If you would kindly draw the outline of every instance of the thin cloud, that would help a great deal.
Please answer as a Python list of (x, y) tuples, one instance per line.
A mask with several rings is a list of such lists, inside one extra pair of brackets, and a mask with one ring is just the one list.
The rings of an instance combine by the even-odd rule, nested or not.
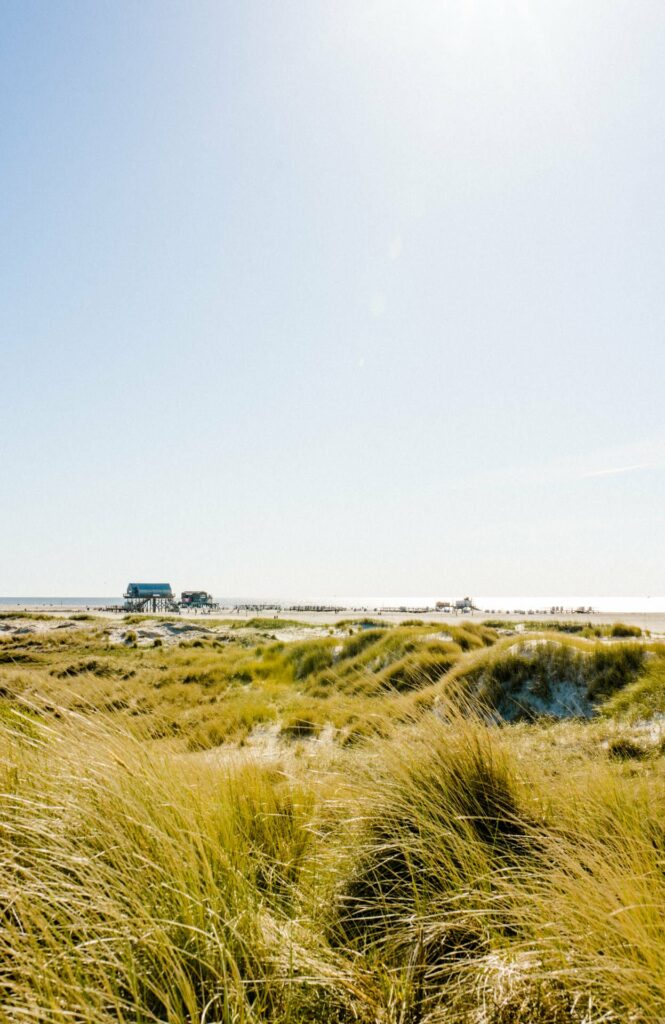
[(641, 463), (631, 465), (614, 467), (590, 471), (581, 474), (582, 479), (594, 478), (598, 477), (621, 474), (652, 469), (658, 467), (659, 463)]
[(456, 482), (457, 487), (467, 489), (476, 487), (495, 488), (536, 485), (540, 486), (561, 485), (623, 474), (658, 470), (665, 467), (665, 440), (661, 437), (632, 444), (591, 451), (572, 457), (519, 466), (504, 465), (479, 473), (470, 473), (459, 478)]

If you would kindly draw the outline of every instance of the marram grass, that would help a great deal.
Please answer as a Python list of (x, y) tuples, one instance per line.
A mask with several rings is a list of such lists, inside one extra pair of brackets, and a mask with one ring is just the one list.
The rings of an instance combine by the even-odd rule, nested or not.
[[(242, 639), (216, 647), (113, 648), (94, 623), (86, 633), (4, 640), (0, 703), (0, 1023), (228, 1024), (360, 1022), (364, 1024), (660, 1024), (665, 1018), (665, 777), (659, 726), (665, 683), (661, 647), (597, 646), (597, 641), (558, 636), (564, 647), (520, 647), (525, 637), (497, 639), (488, 630), (438, 637), (429, 626), (384, 630), (293, 645)], [(449, 700), (483, 680), (515, 690), (553, 683), (574, 669), (604, 710), (595, 720), (487, 725), (486, 709)], [(269, 729), (272, 745), (238, 743)]]

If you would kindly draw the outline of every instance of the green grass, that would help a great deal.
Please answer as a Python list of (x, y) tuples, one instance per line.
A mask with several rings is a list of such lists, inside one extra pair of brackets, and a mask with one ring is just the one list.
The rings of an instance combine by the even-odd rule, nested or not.
[(51, 621), (57, 616), (46, 613), (41, 613), (26, 611), (18, 611), (7, 610), (0, 612), (0, 621), (7, 620), (7, 621), (18, 620), (45, 621)]
[(665, 715), (665, 653), (662, 648), (656, 648), (646, 660), (643, 674), (630, 685), (616, 693), (603, 708), (603, 713), (608, 717), (631, 720), (648, 719), (656, 715)]
[(641, 627), (628, 625), (621, 623), (614, 623), (610, 628), (609, 635), (613, 637), (619, 637), (623, 638), (628, 637), (636, 638), (642, 635)]
[[(187, 750), (247, 739), (254, 728), (295, 718), (315, 722), (318, 733), (327, 723), (357, 739), (377, 732), (379, 718), (386, 721), (379, 731), (389, 733), (396, 724), (409, 721), (415, 712), (458, 690), (480, 700), (506, 718), (520, 717), (525, 707), (524, 694), (534, 694), (545, 702), (563, 681), (575, 679), (590, 713), (597, 705), (644, 676), (656, 655), (645, 646), (627, 643), (599, 644), (558, 634), (540, 635), (539, 645), (530, 651), (512, 638), (497, 639), (496, 631), (470, 624), (441, 631), (430, 625), (361, 630), (345, 637), (334, 635), (287, 643), (263, 639), (256, 643), (257, 634), (208, 632), (201, 637), (181, 640), (174, 646), (143, 645), (138, 632), (129, 628), (120, 634), (127, 643), (109, 643), (110, 626), (96, 623), (82, 629), (0, 637), (0, 665), (4, 665), (13, 690), (47, 706), (55, 703), (94, 714), (95, 707), (111, 707), (130, 729), (151, 719), (154, 735), (179, 741)], [(362, 718), (372, 719), (372, 726), (363, 730)]]
[(610, 645), (574, 638), (540, 634), (530, 638), (506, 638), (488, 650), (479, 652), (466, 659), (460, 659), (445, 680), (447, 691), (458, 693), (463, 699), (470, 698), (499, 715), (503, 719), (518, 720), (543, 714), (548, 706), (554, 715), (565, 716), (577, 709), (579, 714), (591, 715), (603, 702), (641, 677), (645, 671), (647, 652), (643, 645), (622, 643)]
[(621, 623), (603, 624), (586, 623), (577, 621), (553, 620), (516, 620), (490, 619), (484, 620), (483, 625), (490, 628), (515, 631), (516, 627), (527, 629), (531, 632), (537, 631), (558, 632), (590, 638), (595, 637), (599, 638), (603, 637), (624, 638), (628, 637), (637, 638), (643, 635), (640, 627)]
[(282, 629), (293, 628), (306, 629), (315, 627), (308, 623), (290, 619), (253, 617), (247, 620), (239, 620), (234, 622), (234, 627), (239, 629), (242, 628), (273, 631)]

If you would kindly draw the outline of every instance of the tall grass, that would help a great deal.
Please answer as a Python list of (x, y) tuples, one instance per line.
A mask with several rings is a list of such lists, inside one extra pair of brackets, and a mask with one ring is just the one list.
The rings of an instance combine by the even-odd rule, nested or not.
[(0, 817), (0, 992), (6, 1021), (307, 1021), (518, 1022), (659, 1021), (665, 1018), (665, 873), (665, 789), (662, 772), (636, 778), (600, 755), (571, 776), (521, 742), (525, 732), (492, 729), (449, 710), (446, 723), (426, 716), (395, 741), (377, 743), (338, 774), (305, 776), (248, 761), (218, 765), (185, 757), (161, 756), (148, 743), (117, 729), (107, 718), (65, 713), (51, 725), (18, 706), (11, 722), (3, 722)]
[(609, 645), (568, 638), (564, 640), (542, 636), (525, 642), (502, 641), (489, 651), (478, 652), (475, 656), (459, 661), (446, 680), (449, 689), (471, 696), (482, 705), (496, 712), (501, 718), (511, 720), (528, 719), (544, 713), (562, 716), (578, 714), (590, 716), (600, 704), (638, 679), (645, 667), (646, 651), (643, 645), (623, 643)]
[(418, 727), (408, 745), (392, 750), (369, 787), (366, 819), (353, 866), (340, 888), (336, 941), (355, 945), (377, 966), (401, 978), (401, 1000), (409, 1019), (435, 1021), (541, 1022), (551, 1024), (566, 1021), (660, 1021), (665, 1019), (665, 977), (661, 968), (665, 947), (665, 874), (663, 870), (665, 793), (662, 777), (648, 782), (623, 779), (609, 762), (595, 761), (577, 781), (544, 774), (538, 760), (519, 764), (511, 736), (452, 716), (448, 725)]
[[(430, 627), (406, 627), (288, 645), (250, 642), (198, 648), (115, 648), (95, 625), (86, 639), (15, 638), (0, 645), (7, 654), (30, 653), (31, 662), (3, 665), (0, 693), (0, 1023), (5, 1024), (214, 1024), (351, 1024), (658, 1024), (665, 1018), (665, 757), (655, 741), (647, 757), (620, 759), (606, 743), (614, 721), (491, 726), (447, 699), (489, 680), (511, 692), (572, 674), (607, 712), (628, 720), (661, 713), (665, 683), (662, 650), (656, 645), (598, 645), (576, 637), (519, 648), (485, 630), (434, 636)], [(224, 745), (258, 724), (282, 728), (283, 743), (266, 750)], [(328, 724), (340, 731), (327, 756), (298, 754)]]
[(348, 999), (344, 977), (333, 956), (319, 964), (318, 941), (298, 932), (299, 875), (314, 843), (314, 797), (306, 782), (288, 782), (278, 770), (246, 764), (222, 771), (190, 760), (171, 761), (150, 755), (140, 742), (111, 728), (100, 716), (93, 721), (76, 716), (54, 730), (42, 728), (27, 741), (24, 732), (4, 733), (0, 844), (0, 892), (4, 909), (0, 937), (0, 1001), (5, 1020), (82, 1021), (252, 1021), (297, 1019), (294, 1008), (316, 997), (330, 1003), (328, 988), (342, 1007)]

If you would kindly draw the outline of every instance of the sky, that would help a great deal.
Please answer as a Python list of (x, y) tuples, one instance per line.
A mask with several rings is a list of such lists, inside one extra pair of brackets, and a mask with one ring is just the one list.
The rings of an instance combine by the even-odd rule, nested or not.
[(665, 590), (665, 7), (660, 0), (234, 0), (0, 0), (0, 595), (118, 595), (129, 580), (169, 581), (176, 589), (205, 588), (219, 595), (306, 596), (344, 594), (664, 594)]

